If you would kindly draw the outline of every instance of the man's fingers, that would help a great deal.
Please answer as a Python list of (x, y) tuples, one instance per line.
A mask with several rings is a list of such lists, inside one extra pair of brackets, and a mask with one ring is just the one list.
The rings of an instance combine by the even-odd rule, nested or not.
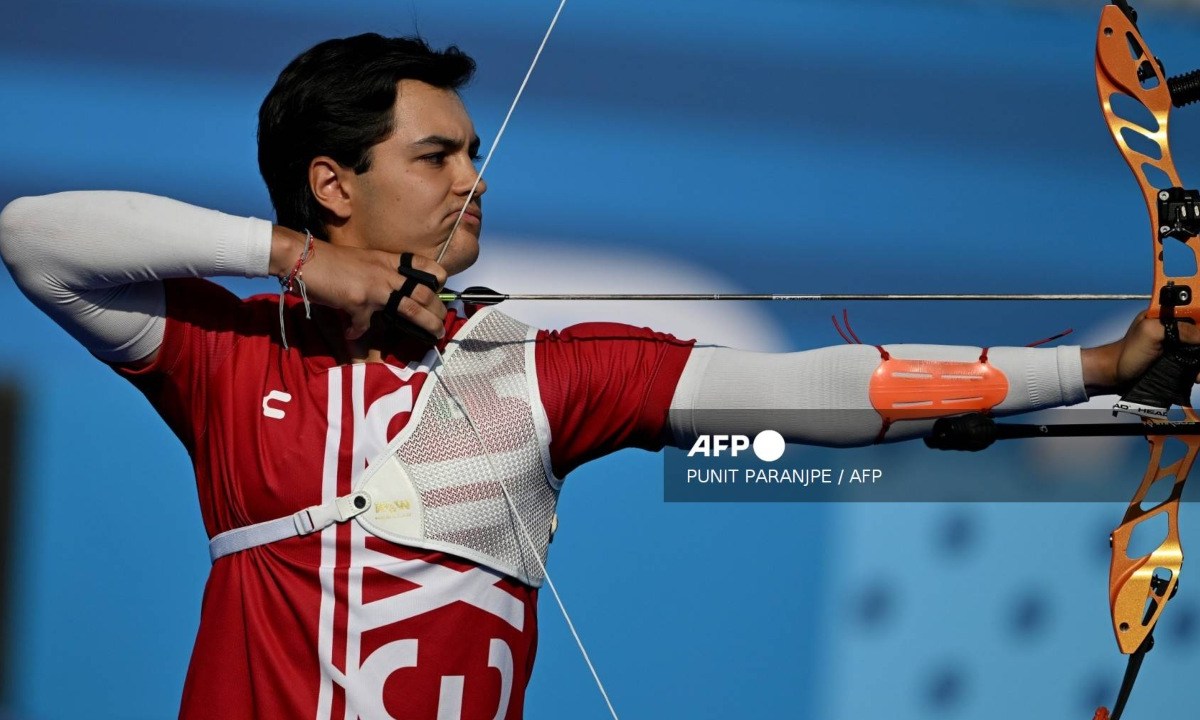
[(421, 284), (413, 290), (412, 294), (408, 298), (420, 307), (428, 310), (438, 316), (439, 321), (446, 316), (447, 309), (435, 290)]
[(446, 270), (434, 260), (416, 255), (412, 255), (411, 264), (412, 268), (433, 275), (437, 280), (436, 289), (443, 288), (448, 278)]
[(1182, 342), (1186, 344), (1200, 344), (1200, 328), (1191, 323), (1178, 322), (1179, 337)]
[[(412, 296), (402, 298), (397, 306), (396, 314), (416, 326), (431, 333), (438, 338), (444, 337), (444, 319), (447, 312), (445, 306), (433, 291), (426, 287), (422, 286), (416, 289)], [(430, 301), (429, 304), (423, 304), (414, 297), (422, 293), (426, 299)]]

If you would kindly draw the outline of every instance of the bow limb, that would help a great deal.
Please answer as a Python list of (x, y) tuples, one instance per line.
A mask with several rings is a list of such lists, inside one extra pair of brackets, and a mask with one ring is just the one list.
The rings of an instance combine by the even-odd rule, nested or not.
[[(1112, 554), (1110, 569), (1110, 605), (1114, 630), (1121, 651), (1127, 655), (1138, 651), (1152, 631), (1167, 603), (1174, 594), (1183, 560), (1178, 528), (1178, 514), (1180, 498), (1190, 470), (1200, 448), (1200, 437), (1155, 436), (1148, 438), (1151, 451), (1147, 471), (1120, 524), (1111, 536)], [(1139, 557), (1129, 557), (1129, 549), (1133, 535), (1138, 525), (1165, 515), (1167, 527), (1166, 536), (1154, 551)], [(1143, 503), (1151, 489), (1160, 483), (1171, 483), (1169, 498), (1148, 509), (1143, 509)], [(1186, 449), (1184, 456), (1174, 462), (1163, 464), (1164, 449), (1167, 442), (1182, 442)]]

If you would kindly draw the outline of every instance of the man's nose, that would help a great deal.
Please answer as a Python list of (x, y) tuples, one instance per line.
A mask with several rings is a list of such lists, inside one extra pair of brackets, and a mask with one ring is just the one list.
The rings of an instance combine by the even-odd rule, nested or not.
[(475, 164), (471, 163), (468, 167), (469, 171), (463, 173), (456, 189), (459, 194), (464, 196), (468, 194), (478, 178), (478, 184), (474, 193), (474, 197), (482, 196), (487, 190), (488, 186), (485, 180), (482, 179), (479, 174), (480, 168), (477, 168)]
[(478, 183), (475, 189), (474, 197), (480, 197), (488, 190), (488, 185), (486, 181), (479, 176), (478, 170), (476, 170), (468, 175), (465, 184), (461, 187), (460, 194), (464, 195), (470, 192), (472, 186), (476, 183), (478, 177)]

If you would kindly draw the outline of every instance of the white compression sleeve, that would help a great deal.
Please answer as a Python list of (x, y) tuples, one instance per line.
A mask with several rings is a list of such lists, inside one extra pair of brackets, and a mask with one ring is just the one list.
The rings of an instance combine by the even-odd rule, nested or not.
[(110, 362), (132, 362), (148, 356), (161, 346), (165, 324), (165, 301), (161, 279), (228, 275), (267, 276), (269, 268), (272, 226), (269, 221), (233, 216), (160, 197), (130, 192), (97, 191), (64, 193), (13, 200), (0, 215), (0, 254), (15, 280), (28, 298), (100, 359)]
[[(670, 422), (675, 445), (689, 448), (699, 435), (718, 433), (753, 435), (764, 429), (763, 411), (771, 411), (772, 428), (792, 442), (831, 446), (865, 445), (875, 442), (883, 422), (869, 398), (869, 381), (881, 362), (880, 352), (871, 345), (847, 345), (786, 354), (756, 353), (712, 346), (695, 348), (684, 369), (672, 400)], [(987, 361), (1005, 374), (1010, 388), (1003, 402), (993, 409), (996, 414), (1013, 414), (1086, 401), (1079, 347), (1075, 345), (1052, 348), (990, 348)], [(895, 358), (977, 362), (981, 348), (931, 345), (885, 345), (885, 349)], [(886, 441), (909, 439), (927, 434), (934, 421), (898, 421), (888, 430)]]

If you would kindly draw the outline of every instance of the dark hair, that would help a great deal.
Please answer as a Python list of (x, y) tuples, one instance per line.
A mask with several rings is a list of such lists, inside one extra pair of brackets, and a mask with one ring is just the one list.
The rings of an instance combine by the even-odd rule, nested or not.
[(325, 214), (308, 186), (308, 166), (314, 157), (325, 155), (360, 174), (371, 168), (371, 148), (389, 136), (393, 129), (393, 108), (400, 79), (415, 79), (437, 87), (458, 91), (472, 76), (476, 63), (454, 45), (443, 51), (432, 50), (421, 38), (388, 38), (372, 33), (321, 42), (294, 59), (281, 73), (259, 110), (258, 163), (280, 225), (299, 230), (305, 228), (325, 238)]

